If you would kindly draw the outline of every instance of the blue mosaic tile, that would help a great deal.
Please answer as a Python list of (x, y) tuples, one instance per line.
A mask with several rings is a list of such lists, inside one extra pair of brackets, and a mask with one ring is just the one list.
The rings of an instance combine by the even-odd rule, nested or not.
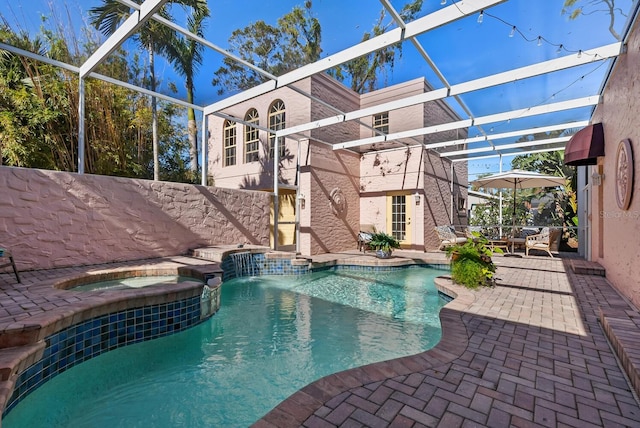
[(82, 322), (55, 333), (45, 339), (46, 345), (42, 359), (22, 372), (17, 379), (13, 393), (5, 408), (4, 414), (8, 413), (28, 394), (46, 381), (73, 366), (109, 350), (181, 331), (201, 322), (200, 317), (200, 296), (196, 296), (177, 302), (148, 306), (109, 314)]

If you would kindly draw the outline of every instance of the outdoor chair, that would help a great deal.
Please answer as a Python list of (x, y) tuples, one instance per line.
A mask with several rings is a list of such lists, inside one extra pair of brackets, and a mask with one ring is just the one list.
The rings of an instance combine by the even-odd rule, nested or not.
[(551, 229), (547, 227), (542, 229), (541, 233), (533, 235), (530, 235), (525, 238), (525, 253), (528, 257), (530, 249), (545, 251), (553, 258), (553, 254), (551, 252), (551, 247), (559, 236), (560, 236), (561, 230), (557, 229)]
[(479, 237), (473, 234), (475, 233), (480, 235), (480, 237), (486, 237), (484, 234), (481, 226), (467, 226), (465, 230), (465, 237), (476, 241)]
[(360, 226), (360, 230), (358, 234), (357, 245), (359, 251), (365, 252), (370, 249), (369, 242), (371, 241), (372, 235), (375, 231), (375, 227), (370, 224), (364, 224)]
[[(9, 250), (2, 248), (0, 248), (0, 268), (11, 266), (16, 277), (18, 283), (22, 283), (21, 282), (17, 268), (14, 261), (13, 257), (9, 251)], [(4, 263), (8, 258), (9, 262)], [(1, 260), (4, 259), (6, 260)]]
[(460, 244), (467, 242), (467, 237), (458, 235), (455, 230), (453, 226), (448, 225), (446, 226), (436, 226), (435, 230), (441, 242), (440, 249), (443, 249), (450, 246)]

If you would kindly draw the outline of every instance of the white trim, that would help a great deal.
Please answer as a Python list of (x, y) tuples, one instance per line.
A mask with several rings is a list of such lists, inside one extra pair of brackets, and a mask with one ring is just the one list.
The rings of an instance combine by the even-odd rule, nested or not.
[(349, 61), (400, 42), (406, 39), (416, 36), (492, 6), (502, 3), (507, 0), (462, 0), (407, 24), (405, 29), (399, 28), (392, 30), (317, 61), (282, 75), (275, 81), (266, 82), (273, 86), (270, 90), (265, 84), (259, 85), (249, 90), (210, 105), (205, 108), (205, 112), (214, 112), (269, 92), (277, 87), (282, 87), (327, 70)]
[(461, 94), (506, 83), (513, 82), (520, 80), (570, 68), (605, 59), (618, 56), (620, 54), (622, 43), (614, 43), (587, 51), (582, 51), (580, 57), (576, 54), (538, 63), (497, 74), (454, 85), (451, 88), (451, 95)]
[(462, 150), (440, 153), (440, 157), (448, 157), (475, 153), (479, 153), (491, 151), (499, 151), (517, 148), (559, 143), (565, 143), (570, 140), (572, 136), (563, 136), (565, 137), (560, 137), (536, 140), (510, 144), (492, 146), (490, 147), (482, 147)]
[[(343, 116), (345, 121), (361, 118), (379, 113), (398, 109), (441, 99), (451, 96), (455, 96), (470, 92), (516, 81), (585, 64), (585, 63), (603, 60), (620, 54), (621, 43), (615, 43), (584, 52), (581, 58), (570, 56), (551, 60), (489, 76), (453, 85), (451, 89), (443, 88), (366, 108), (347, 113)], [(475, 119), (475, 125), (483, 125)]]
[(113, 52), (128, 38), (133, 34), (156, 12), (169, 0), (145, 0), (140, 6), (140, 11), (133, 12), (118, 28), (112, 35), (108, 37), (88, 59), (81, 65), (79, 75), (82, 79), (91, 72)]
[(536, 150), (526, 151), (520, 151), (508, 153), (495, 154), (483, 156), (471, 157), (464, 158), (458, 159), (448, 159), (452, 162), (467, 162), (475, 160), (491, 158), (500, 157), (500, 156), (504, 157), (509, 156), (523, 155), (537, 153), (556, 151), (563, 151), (565, 147), (563, 145), (561, 146), (555, 147)]
[[(598, 95), (560, 102), (511, 111), (470, 119), (463, 120), (406, 131), (388, 134), (381, 140), (382, 137), (376, 137), (349, 141), (334, 145), (334, 150), (393, 140), (401, 138), (414, 137), (449, 130), (459, 129), (501, 121), (504, 121), (548, 113), (588, 106), (595, 105), (599, 102), (600, 96)], [(431, 148), (442, 147), (442, 143), (435, 143), (431, 144), (425, 144), (425, 148)]]
[(533, 134), (554, 131), (563, 129), (580, 128), (589, 125), (590, 121), (586, 120), (580, 121), (570, 122), (543, 127), (537, 127), (501, 133), (495, 134), (488, 134), (480, 136), (462, 139), (452, 140), (431, 144), (428, 145), (431, 148), (445, 147), (453, 145), (467, 144), (491, 140), (496, 140)]

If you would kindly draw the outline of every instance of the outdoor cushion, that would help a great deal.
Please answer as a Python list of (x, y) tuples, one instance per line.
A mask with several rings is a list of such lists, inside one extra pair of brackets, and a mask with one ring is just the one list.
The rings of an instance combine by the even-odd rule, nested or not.
[(534, 228), (523, 228), (520, 232), (519, 238), (526, 238), (529, 236), (534, 235), (540, 233), (540, 232), (538, 229)]
[(467, 237), (458, 236), (452, 226), (447, 225), (445, 226), (436, 226), (435, 230), (441, 242), (441, 248), (452, 245), (464, 243), (467, 241)]

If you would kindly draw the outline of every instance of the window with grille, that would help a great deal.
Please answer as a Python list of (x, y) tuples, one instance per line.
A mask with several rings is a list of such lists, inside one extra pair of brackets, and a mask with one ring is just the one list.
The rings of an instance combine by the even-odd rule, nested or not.
[(373, 116), (373, 128), (385, 134), (389, 133), (389, 112), (382, 112), (384, 113), (377, 114)]
[[(269, 110), (269, 129), (275, 131), (284, 129), (286, 125), (285, 108), (284, 102), (280, 100), (276, 100), (271, 106)], [(270, 135), (269, 140), (269, 150), (270, 158), (273, 158), (275, 143), (275, 135)], [(283, 158), (286, 152), (283, 137), (278, 141), (279, 145), (279, 156)]]
[(245, 146), (245, 163), (248, 163), (258, 161), (259, 155), (259, 132), (257, 128), (249, 126), (247, 124), (252, 124), (259, 125), (259, 117), (256, 109), (250, 109), (245, 116), (245, 122), (248, 123), (244, 126)]
[(224, 166), (232, 166), (236, 164), (236, 123), (228, 120), (225, 120), (223, 128), (224, 154)]

